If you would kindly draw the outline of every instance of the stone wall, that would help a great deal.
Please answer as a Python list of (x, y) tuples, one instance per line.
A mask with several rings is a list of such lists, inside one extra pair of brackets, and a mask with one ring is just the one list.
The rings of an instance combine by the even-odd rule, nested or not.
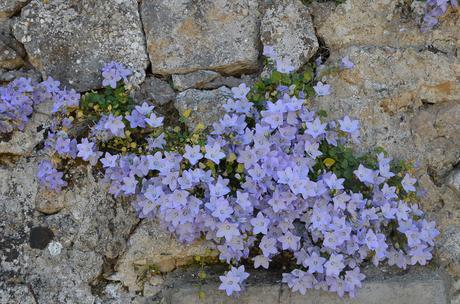
[[(429, 269), (401, 274), (369, 269), (373, 274), (356, 300), (340, 300), (335, 296), (312, 292), (306, 297), (290, 293), (268, 273), (255, 273), (245, 296), (239, 299), (228, 298), (216, 290), (212, 268), (208, 270), (210, 279), (203, 283), (196, 277), (197, 269), (183, 270), (179, 267), (193, 262), (196, 255), (213, 257), (213, 245), (203, 242), (188, 247), (180, 244), (154, 222), (138, 220), (128, 202), (113, 199), (98, 182), (97, 173), (81, 166), (70, 172), (74, 184), (57, 196), (39, 188), (35, 178), (37, 163), (44, 157), (41, 147), (46, 129), (49, 125), (49, 105), (43, 104), (37, 109), (26, 129), (0, 141), (0, 303), (259, 303), (263, 301), (267, 303), (460, 303), (460, 57), (460, 14), (451, 10), (433, 31), (421, 34), (417, 21), (420, 3), (400, 0), (348, 0), (343, 4), (321, 1), (305, 5), (299, 0), (78, 0), (2, 0), (0, 4), (0, 82), (4, 85), (16, 77), (27, 76), (37, 79), (53, 76), (66, 85), (82, 92), (101, 87), (100, 68), (112, 59), (123, 63), (137, 72), (130, 80), (136, 100), (153, 99), (163, 111), (194, 109), (192, 121), (209, 123), (219, 118), (227, 89), (243, 82), (250, 83), (262, 72), (261, 57), (262, 44), (271, 44), (283, 58), (298, 68), (310, 61), (315, 54), (330, 54), (324, 65), (332, 65), (346, 55), (356, 64), (354, 69), (324, 75), (323, 80), (332, 85), (332, 95), (312, 101), (312, 108), (325, 109), (334, 117), (348, 115), (358, 117), (364, 125), (361, 150), (383, 145), (394, 158), (419, 161), (418, 174), (426, 195), (421, 204), (443, 231), (438, 240), (435, 259)], [(200, 300), (197, 296), (205, 288), (208, 297)]]

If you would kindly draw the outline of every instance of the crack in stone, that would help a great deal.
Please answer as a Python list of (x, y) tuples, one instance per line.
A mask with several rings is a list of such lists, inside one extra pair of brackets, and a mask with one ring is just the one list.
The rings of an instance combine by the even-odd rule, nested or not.
[(32, 285), (29, 283), (27, 283), (27, 286), (29, 291), (34, 299), (35, 303), (38, 304), (39, 304), (38, 298), (36, 294), (33, 289)]

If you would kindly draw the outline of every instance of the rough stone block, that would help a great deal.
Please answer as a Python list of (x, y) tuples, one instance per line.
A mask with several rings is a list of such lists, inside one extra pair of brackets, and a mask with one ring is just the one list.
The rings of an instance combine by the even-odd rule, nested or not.
[(24, 45), (28, 54), (28, 59), (42, 74), (44, 78), (51, 76), (59, 80), (65, 85), (74, 88), (78, 91), (85, 91), (101, 87), (101, 69), (105, 64), (114, 60), (124, 64), (136, 71), (133, 82), (143, 80), (148, 61), (138, 8), (137, 0), (99, 0), (65, 1), (61, 0), (49, 1), (33, 0), (23, 9), (19, 20), (14, 27), (14, 34)]
[(142, 18), (147, 40), (147, 48), (151, 61), (153, 73), (166, 75), (187, 73), (199, 70), (212, 70), (229, 74), (235, 74), (257, 70), (258, 66), (259, 14), (257, 0), (205, 0), (201, 1), (179, 0), (144, 0), (142, 4)]

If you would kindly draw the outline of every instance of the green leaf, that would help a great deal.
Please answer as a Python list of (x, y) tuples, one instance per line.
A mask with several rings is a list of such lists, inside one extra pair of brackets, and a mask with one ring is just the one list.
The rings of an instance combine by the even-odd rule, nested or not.
[(337, 162), (334, 159), (330, 158), (326, 158), (325, 160), (324, 158), (323, 164), (324, 162), (325, 166), (329, 168), (335, 164)]
[(317, 112), (318, 116), (325, 118), (328, 116), (327, 112), (324, 110), (320, 110)]
[(280, 83), (281, 79), (282, 79), (282, 75), (281, 73), (277, 71), (273, 71), (271, 77), (272, 82), (275, 83)]
[(313, 73), (309, 71), (305, 71), (303, 74), (303, 80), (305, 80), (307, 82), (311, 81), (313, 77)]

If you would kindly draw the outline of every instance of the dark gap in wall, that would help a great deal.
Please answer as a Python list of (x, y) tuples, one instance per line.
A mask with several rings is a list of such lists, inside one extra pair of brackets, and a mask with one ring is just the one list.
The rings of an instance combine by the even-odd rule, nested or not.
[(418, 51), (421, 52), (427, 51), (436, 54), (440, 53), (446, 55), (448, 55), (449, 54), (445, 51), (439, 49), (432, 45), (427, 45), (425, 46)]
[(317, 37), (319, 45), (317, 52), (312, 57), (309, 62), (311, 63), (315, 63), (315, 61), (319, 58), (321, 58), (321, 63), (324, 63), (330, 56), (330, 49), (326, 44), (323, 38), (318, 36)]

